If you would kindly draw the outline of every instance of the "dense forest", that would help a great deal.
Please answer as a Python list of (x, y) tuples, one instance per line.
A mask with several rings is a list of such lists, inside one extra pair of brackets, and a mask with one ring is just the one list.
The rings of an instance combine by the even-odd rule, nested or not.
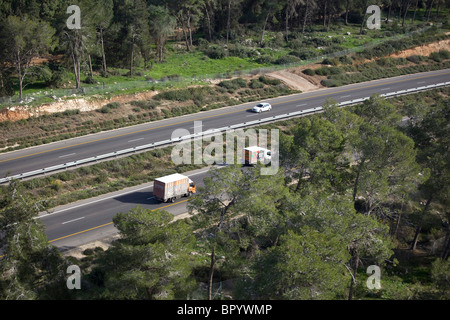
[[(273, 47), (274, 43), (298, 48), (302, 46), (302, 39), (316, 25), (322, 26), (325, 30), (332, 29), (336, 23), (358, 26), (360, 34), (367, 32), (364, 23), (368, 15), (366, 10), (370, 2), (365, 0), (282, 0), (278, 1), (252, 0), (192, 0), (182, 1), (160, 0), (113, 0), (85, 1), (28, 0), (15, 1), (3, 0), (0, 4), (0, 96), (12, 96), (17, 92), (21, 100), (24, 86), (40, 81), (47, 87), (60, 88), (69, 78), (74, 78), (73, 87), (78, 88), (84, 83), (94, 83), (94, 73), (106, 77), (118, 74), (113, 68), (127, 69), (126, 76), (134, 77), (137, 68), (151, 69), (155, 64), (163, 62), (167, 56), (166, 44), (170, 40), (177, 40), (187, 53), (199, 46), (210, 58), (219, 58), (228, 55), (238, 55), (247, 54), (245, 40), (250, 34), (258, 47)], [(371, 6), (378, 3), (382, 10), (384, 25), (395, 19), (394, 30), (404, 28), (416, 22), (447, 22), (448, 0), (393, 0), (389, 1), (370, 1)], [(66, 12), (69, 5), (78, 5), (80, 9), (80, 29), (69, 29), (68, 25), (74, 11)], [(45, 65), (33, 63), (46, 54), (51, 54), (52, 58)], [(268, 31), (277, 32), (275, 38), (266, 36)], [(237, 43), (244, 46), (230, 46)], [(260, 57), (263, 64), (266, 57)]]

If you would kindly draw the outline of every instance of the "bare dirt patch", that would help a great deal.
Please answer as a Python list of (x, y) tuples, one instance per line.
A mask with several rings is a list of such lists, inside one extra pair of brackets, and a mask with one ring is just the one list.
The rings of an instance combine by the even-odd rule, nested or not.
[(412, 55), (416, 55), (429, 56), (431, 53), (440, 51), (441, 50), (450, 50), (450, 39), (446, 39), (425, 45), (405, 50), (395, 54), (392, 54), (391, 57), (396, 58), (404, 58), (408, 57)]
[(282, 70), (267, 74), (267, 76), (278, 79), (285, 83), (290, 88), (295, 90), (299, 90), (303, 92), (307, 92), (317, 90), (321, 86), (306, 78), (301, 75), (297, 74), (295, 70)]
[(109, 99), (92, 99), (88, 100), (83, 98), (66, 100), (42, 105), (36, 108), (36, 113), (41, 114), (46, 112), (48, 113), (63, 112), (69, 110), (77, 109), (81, 112), (92, 111), (99, 109), (105, 105), (112, 102), (127, 103), (137, 100), (147, 100), (151, 98), (159, 92), (156, 91), (147, 91), (129, 95), (121, 95), (113, 97)]
[(109, 249), (113, 241), (117, 240), (119, 237), (119, 235), (115, 235), (101, 240), (91, 242), (73, 249), (69, 250), (63, 252), (63, 255), (68, 256), (75, 257), (73, 258), (81, 259), (85, 257), (84, 253), (83, 252), (87, 249), (94, 249), (99, 247), (105, 250)]
[(13, 107), (9, 108), (1, 109), (0, 114), (0, 122), (7, 121), (17, 121), (22, 119), (26, 119), (32, 116), (33, 115), (31, 112), (24, 108), (20, 107)]

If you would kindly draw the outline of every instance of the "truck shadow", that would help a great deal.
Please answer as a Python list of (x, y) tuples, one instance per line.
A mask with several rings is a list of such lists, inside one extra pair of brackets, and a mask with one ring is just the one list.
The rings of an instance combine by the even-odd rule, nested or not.
[(141, 192), (137, 191), (132, 193), (127, 194), (116, 197), (114, 199), (119, 201), (123, 203), (132, 203), (144, 205), (156, 205), (160, 204), (160, 202), (154, 198), (153, 193), (151, 192)]

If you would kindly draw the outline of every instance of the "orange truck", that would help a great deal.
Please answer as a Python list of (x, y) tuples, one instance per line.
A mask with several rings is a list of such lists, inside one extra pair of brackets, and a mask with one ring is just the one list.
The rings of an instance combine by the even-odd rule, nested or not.
[(193, 181), (189, 178), (181, 174), (177, 173), (155, 179), (153, 189), (153, 194), (156, 199), (162, 202), (175, 202), (175, 200), (180, 198), (183, 196), (188, 196), (196, 192), (196, 187)]

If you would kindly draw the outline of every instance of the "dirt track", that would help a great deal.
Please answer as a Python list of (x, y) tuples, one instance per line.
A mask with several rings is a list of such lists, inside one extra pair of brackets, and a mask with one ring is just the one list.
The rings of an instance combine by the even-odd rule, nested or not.
[(313, 91), (318, 89), (320, 87), (312, 83), (305, 78), (297, 74), (293, 73), (288, 70), (280, 70), (282, 71), (278, 71), (271, 73), (267, 74), (267, 76), (269, 76), (273, 78), (276, 78), (284, 82), (286, 85), (295, 90), (300, 90), (303, 92)]

